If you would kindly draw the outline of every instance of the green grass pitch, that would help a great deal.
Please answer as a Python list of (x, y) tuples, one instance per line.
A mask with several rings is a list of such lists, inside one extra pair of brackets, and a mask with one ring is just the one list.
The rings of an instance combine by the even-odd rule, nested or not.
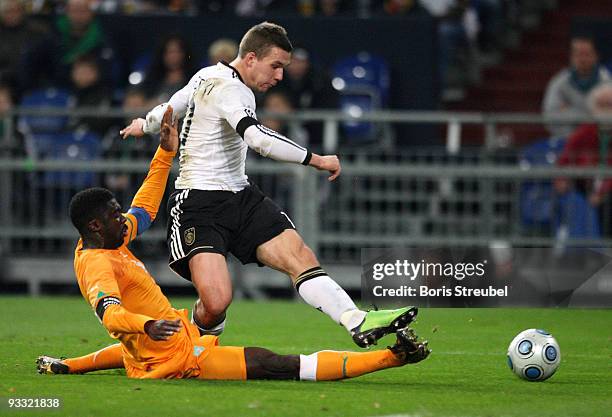
[[(253, 381), (247, 382), (207, 382), (195, 380), (165, 380), (145, 381), (128, 379), (122, 370), (105, 371), (86, 375), (37, 375), (34, 364), (37, 354), (80, 356), (112, 342), (82, 298), (48, 298), (0, 297), (1, 324), (0, 329), (0, 415), (139, 416), (389, 416), (472, 416), (592, 416), (612, 416), (612, 310), (542, 309), (421, 309), (415, 328), (418, 334), (429, 340), (433, 353), (427, 361), (340, 382)], [(222, 344), (266, 347), (281, 353), (310, 353), (321, 349), (356, 350), (345, 331), (320, 313), (301, 303), (281, 302), (235, 302), (229, 310), (228, 328), (220, 340)], [(510, 340), (520, 331), (532, 327), (548, 329), (561, 345), (562, 363), (556, 375), (546, 382), (532, 383), (519, 380), (507, 369), (505, 353)], [(15, 411), (7, 408), (7, 398), (58, 397), (64, 402), (60, 410)], [(175, 307), (189, 307), (193, 299), (173, 299)], [(389, 335), (379, 346), (393, 342)]]

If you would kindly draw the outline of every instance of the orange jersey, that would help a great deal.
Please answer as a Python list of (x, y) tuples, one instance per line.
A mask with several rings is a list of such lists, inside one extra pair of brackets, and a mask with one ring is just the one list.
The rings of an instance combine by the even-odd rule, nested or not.
[[(188, 319), (186, 310), (175, 310), (140, 260), (134, 256), (126, 245), (137, 236), (138, 228), (138, 217), (127, 212), (126, 216), (128, 229), (123, 245), (116, 249), (83, 249), (82, 240), (79, 241), (75, 250), (74, 267), (78, 283), (82, 294), (96, 312), (102, 310), (101, 320), (111, 337), (121, 342), (124, 355), (124, 361), (128, 376), (140, 378), (164, 378), (196, 376), (197, 370), (196, 359), (203, 354), (204, 349), (195, 352), (192, 339), (200, 337), (197, 329)], [(174, 154), (159, 148), (151, 163), (151, 167), (148, 175), (133, 201), (132, 206), (144, 209), (153, 221), (159, 207)], [(183, 329), (164, 341), (154, 341), (144, 332), (144, 326), (147, 321), (161, 319), (172, 320), (181, 319)]]

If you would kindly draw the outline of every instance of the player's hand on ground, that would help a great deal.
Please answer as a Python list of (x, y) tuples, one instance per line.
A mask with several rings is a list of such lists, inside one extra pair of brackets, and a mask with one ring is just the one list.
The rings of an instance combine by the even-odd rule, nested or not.
[(152, 339), (156, 341), (162, 341), (166, 340), (175, 333), (181, 330), (181, 323), (179, 319), (173, 321), (167, 320), (157, 320), (155, 321), (151, 320), (145, 323), (144, 329), (146, 334)]
[(178, 148), (178, 132), (177, 128), (178, 124), (178, 120), (173, 118), (173, 111), (172, 106), (168, 105), (166, 110), (163, 116), (161, 125), (160, 134), (160, 144), (161, 148), (167, 151), (176, 152)]
[(144, 127), (145, 119), (141, 118), (133, 119), (130, 124), (120, 131), (120, 134), (124, 140), (125, 139), (130, 136), (140, 137), (144, 135)]
[(315, 154), (312, 154), (310, 165), (314, 167), (319, 170), (327, 171), (332, 174), (328, 178), (329, 181), (333, 181), (340, 175), (341, 171), (341, 166), (338, 157), (335, 155), (327, 155), (323, 156)]

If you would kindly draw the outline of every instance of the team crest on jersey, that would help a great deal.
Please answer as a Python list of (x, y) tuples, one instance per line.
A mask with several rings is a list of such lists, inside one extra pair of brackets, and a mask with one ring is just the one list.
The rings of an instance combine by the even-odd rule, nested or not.
[(196, 228), (192, 227), (184, 231), (184, 238), (186, 245), (190, 245), (189, 246), (193, 244), (195, 240), (195, 229)]

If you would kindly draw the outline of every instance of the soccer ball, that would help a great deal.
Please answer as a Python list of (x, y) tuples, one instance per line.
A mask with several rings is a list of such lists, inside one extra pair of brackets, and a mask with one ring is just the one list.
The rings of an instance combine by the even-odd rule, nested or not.
[(520, 378), (530, 381), (542, 381), (547, 379), (553, 375), (560, 364), (561, 356), (559, 345), (553, 336), (544, 330), (538, 329), (528, 329), (518, 334), (512, 341), (509, 346), (507, 354), (508, 364), (511, 370)]

